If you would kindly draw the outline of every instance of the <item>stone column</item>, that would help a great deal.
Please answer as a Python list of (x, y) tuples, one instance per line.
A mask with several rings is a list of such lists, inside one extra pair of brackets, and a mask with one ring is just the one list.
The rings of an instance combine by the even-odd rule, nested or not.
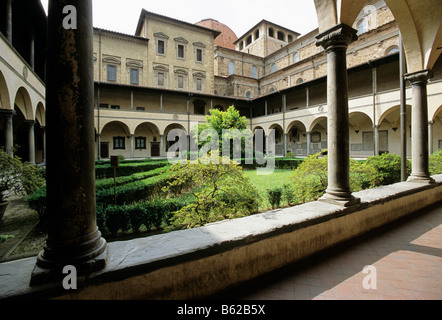
[(107, 245), (97, 227), (96, 220), (94, 151), (94, 105), (92, 0), (72, 0), (68, 3), (76, 8), (78, 29), (65, 29), (62, 24), (65, 17), (63, 13), (64, 1), (49, 1), (48, 18), (47, 82), (46, 86), (47, 116), (47, 238), (45, 247), (39, 254), (31, 278), (31, 285), (53, 282), (62, 284), (63, 266), (70, 265), (75, 266), (79, 280), (92, 272), (105, 267), (107, 258)]
[(343, 206), (349, 206), (360, 203), (360, 199), (355, 198), (350, 191), (349, 170), (349, 125), (348, 102), (348, 82), (346, 56), (348, 44), (357, 39), (357, 31), (350, 27), (344, 24), (340, 24), (317, 36), (317, 46), (323, 46), (327, 53), (327, 63), (328, 67), (327, 78), (328, 121), (328, 186), (325, 194), (320, 200)]
[(12, 45), (12, 0), (6, 0), (6, 37)]
[(101, 160), (101, 135), (99, 132), (97, 135), (97, 159), (100, 160)]
[(13, 120), (14, 112), (13, 110), (9, 110), (1, 109), (0, 111), (4, 116), (4, 130), (5, 138), (4, 136), (5, 142), (5, 151), (9, 154), (13, 155)]
[(308, 131), (307, 134), (307, 156), (311, 155), (310, 154), (311, 142), (311, 131)]
[(160, 135), (160, 157), (164, 157), (164, 135)]
[(412, 144), (411, 148), (412, 152), (412, 172), (408, 180), (409, 182), (432, 183), (435, 181), (429, 175), (428, 167), (429, 163), (428, 138), (428, 113), (427, 90), (427, 82), (431, 75), (429, 69), (405, 75), (405, 79), (411, 83), (412, 87), (412, 112), (411, 116), (412, 122)]
[(379, 131), (380, 125), (375, 125), (374, 128), (374, 155), (377, 156), (378, 156), (380, 151), (379, 140)]
[(35, 164), (35, 130), (34, 132), (35, 121), (33, 120), (27, 120), (26, 122), (28, 126), (28, 160), (30, 164)]
[(43, 157), (42, 162), (45, 163), (46, 163), (46, 127), (41, 127), (42, 131), (42, 135), (43, 149)]
[(131, 134), (130, 137), (130, 141), (131, 145), (130, 150), (130, 157), (133, 158), (134, 158), (135, 146), (135, 139), (134, 134)]
[(429, 155), (430, 155), (434, 152), (433, 145), (433, 127), (434, 121), (429, 121), (428, 124), (428, 128), (429, 140), (428, 138), (429, 144)]
[(283, 153), (284, 151), (284, 156), (288, 155), (287, 154), (287, 133), (284, 133), (284, 148)]

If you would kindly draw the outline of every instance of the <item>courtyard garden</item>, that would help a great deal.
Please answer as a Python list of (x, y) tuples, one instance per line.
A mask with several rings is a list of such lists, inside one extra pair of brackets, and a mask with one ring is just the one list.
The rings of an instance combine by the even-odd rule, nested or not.
[[(117, 170), (112, 166), (110, 161), (95, 161), (96, 183), (96, 222), (100, 230), (108, 241), (147, 236), (177, 230), (199, 227), (211, 223), (228, 219), (234, 219), (317, 200), (323, 195), (327, 187), (327, 154), (323, 152), (300, 159), (289, 153), (285, 158), (266, 157), (255, 150), (252, 157), (245, 158), (245, 136), (240, 136), (240, 158), (233, 156), (234, 148), (229, 156), (221, 157), (219, 152), (222, 146), (219, 140), (214, 145), (210, 137), (206, 136), (207, 140), (198, 141), (199, 150), (204, 150), (205, 143), (212, 143), (212, 149), (205, 153), (199, 152), (199, 158), (191, 160), (191, 153), (187, 153), (184, 159), (170, 161), (166, 159), (157, 160), (149, 159), (126, 160), (121, 156)], [(40, 251), (44, 245), (47, 217), (47, 203), (44, 170), (37, 170), (21, 163), (19, 159), (2, 152), (1, 155), (5, 173), (7, 168), (26, 188), (16, 189), (17, 193), (23, 196), (28, 206), (38, 214), (39, 224), (22, 243), (30, 242), (28, 249), (17, 248), (19, 254), (30, 250)], [(401, 156), (386, 153), (379, 156), (370, 157), (365, 160), (350, 160), (350, 187), (353, 192), (399, 182), (401, 178)], [(206, 123), (193, 129), (198, 137), (204, 129), (212, 129), (215, 136), (225, 138), (227, 129), (228, 145), (232, 145), (237, 129), (246, 129), (246, 121), (233, 107), (224, 112), (215, 109), (207, 119)], [(442, 174), (442, 151), (438, 150), (429, 159), (430, 175)], [(272, 163), (270, 172), (264, 170), (263, 159)], [(2, 234), (1, 240), (4, 244), (12, 238), (7, 234)], [(411, 163), (408, 159), (407, 165), (408, 175), (411, 170)]]

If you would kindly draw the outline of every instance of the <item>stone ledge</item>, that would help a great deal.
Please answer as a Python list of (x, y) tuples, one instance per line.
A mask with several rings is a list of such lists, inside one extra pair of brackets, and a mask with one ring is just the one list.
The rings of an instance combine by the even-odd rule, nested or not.
[(346, 208), (317, 201), (293, 207), (268, 212), (234, 220), (218, 222), (199, 228), (121, 242), (108, 243), (109, 262), (105, 269), (91, 275), (86, 279), (79, 279), (79, 290), (66, 292), (61, 283), (30, 287), (29, 282), (32, 270), (35, 264), (35, 257), (0, 264), (0, 298), (30, 298), (35, 297), (71, 299), (184, 299), (200, 297), (214, 293), (240, 282), (249, 280), (257, 276), (296, 261), (416, 211), (439, 201), (442, 197), (442, 175), (435, 176), (436, 183), (430, 185), (406, 182), (358, 192), (353, 195), (361, 199), (361, 204), (353, 207)]

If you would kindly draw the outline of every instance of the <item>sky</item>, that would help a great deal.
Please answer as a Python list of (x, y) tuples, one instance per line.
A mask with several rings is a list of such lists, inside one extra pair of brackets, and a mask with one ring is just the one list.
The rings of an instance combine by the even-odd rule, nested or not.
[[(303, 35), (318, 27), (317, 17), (313, 0), (194, 0), (162, 0), (158, 1), (140, 0), (93, 0), (93, 11), (94, 27), (101, 28), (133, 35), (135, 32), (139, 17), (142, 9), (190, 23), (195, 23), (205, 19), (212, 18), (230, 27), (237, 36), (241, 36), (263, 19), (267, 20)], [(47, 6), (48, 0), (40, 0), (47, 13)]]

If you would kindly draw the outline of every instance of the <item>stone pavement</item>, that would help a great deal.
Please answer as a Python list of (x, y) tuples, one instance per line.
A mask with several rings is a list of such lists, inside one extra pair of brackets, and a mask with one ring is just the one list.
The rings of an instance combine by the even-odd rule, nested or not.
[[(212, 299), (269, 300), (442, 300), (442, 204), (416, 213), (392, 224), (373, 231), (353, 240), (327, 250), (301, 262), (284, 268), (232, 289), (210, 298)], [(364, 272), (366, 265), (371, 267)]]

